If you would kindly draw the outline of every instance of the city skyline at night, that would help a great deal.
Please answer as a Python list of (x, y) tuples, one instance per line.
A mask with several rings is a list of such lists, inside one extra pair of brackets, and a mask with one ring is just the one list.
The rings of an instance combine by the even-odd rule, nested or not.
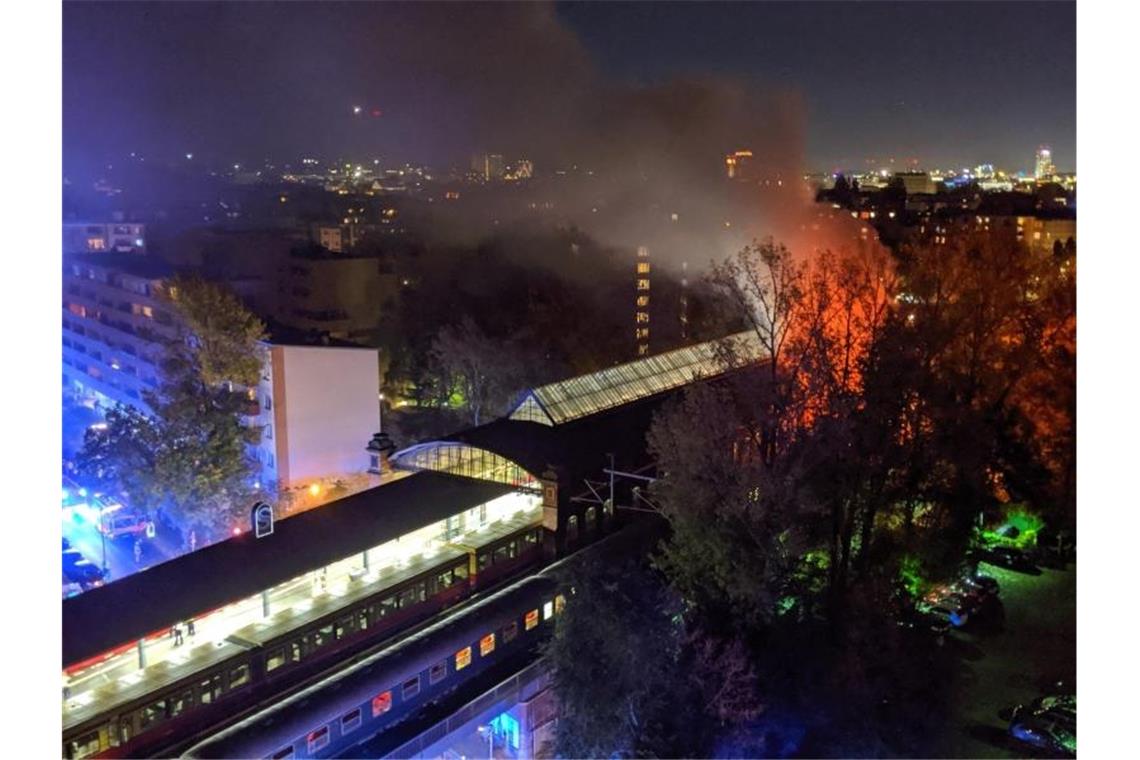
[[(65, 172), (78, 175), (133, 152), (170, 162), (187, 155), (217, 163), (287, 159), (303, 155), (381, 155), (394, 164), (462, 165), (477, 150), (529, 156), (539, 165), (612, 162), (629, 140), (617, 133), (618, 152), (569, 131), (627, 124), (630, 130), (669, 103), (680, 129), (692, 118), (715, 121), (707, 149), (710, 155), (745, 147), (790, 154), (798, 169), (815, 171), (995, 165), (1032, 174), (1034, 149), (1051, 144), (1058, 171), (1075, 171), (1075, 5), (1067, 3), (975, 3), (965, 15), (952, 3), (893, 4), (889, 3), (730, 4), (711, 6), (616, 4), (413, 6), (389, 4), (68, 4), (64, 8)], [(675, 106), (693, 91), (706, 100), (680, 110)], [(739, 107), (744, 98), (760, 104), (756, 109)]]

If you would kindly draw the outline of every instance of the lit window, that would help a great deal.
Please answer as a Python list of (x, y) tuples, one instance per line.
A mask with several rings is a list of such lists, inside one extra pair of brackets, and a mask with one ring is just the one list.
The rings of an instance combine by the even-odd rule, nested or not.
[(230, 675), (229, 688), (234, 689), (243, 685), (250, 681), (250, 670), (248, 664), (242, 664), (231, 671)]
[(361, 723), (361, 711), (358, 707), (341, 717), (341, 735), (345, 734), (359, 727)]
[(285, 654), (284, 649), (280, 648), (270, 652), (267, 656), (266, 665), (266, 672), (271, 671), (279, 667), (285, 663)]
[(430, 669), (429, 674), (429, 682), (433, 684), (437, 683), (446, 677), (447, 669), (447, 665), (446, 660), (433, 665)]
[(553, 615), (553, 602), (546, 602), (543, 607), (543, 619), (546, 620), (550, 619)]
[(649, 279), (637, 279), (637, 291), (646, 291), (650, 290), (650, 283)]
[(481, 656), (486, 656), (495, 650), (495, 634), (491, 633), (483, 637), (480, 641), (480, 650)]
[(88, 242), (88, 250), (105, 250), (105, 241), (101, 238), (89, 238), (87, 242)]
[(637, 262), (637, 274), (648, 274), (650, 271), (650, 266), (649, 262)]
[(528, 631), (537, 626), (539, 622), (539, 611), (535, 609), (525, 614), (525, 629)]
[(386, 691), (372, 698), (371, 707), (373, 717), (377, 717), (389, 711), (392, 705), (392, 698), (391, 691)]
[(329, 730), (328, 726), (324, 726), (308, 734), (307, 741), (308, 750), (310, 754), (317, 752), (329, 744)]
[(455, 666), (456, 672), (466, 667), (471, 663), (472, 655), (472, 649), (469, 645), (455, 654)]
[(565, 605), (565, 598), (562, 594), (558, 594), (555, 598), (554, 603), (555, 614), (560, 614), (563, 612)]

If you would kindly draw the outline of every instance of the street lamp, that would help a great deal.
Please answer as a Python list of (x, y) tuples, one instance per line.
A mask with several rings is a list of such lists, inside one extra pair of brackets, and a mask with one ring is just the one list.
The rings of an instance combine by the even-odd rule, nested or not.
[(383, 403), (385, 396), (381, 391), (378, 395), (379, 401), (379, 432), (383, 433)]

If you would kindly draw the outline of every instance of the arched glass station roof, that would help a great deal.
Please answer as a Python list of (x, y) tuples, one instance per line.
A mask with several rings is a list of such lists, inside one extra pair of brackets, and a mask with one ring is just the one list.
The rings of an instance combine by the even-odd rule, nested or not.
[(509, 414), (509, 419), (554, 426), (680, 387), (698, 378), (720, 375), (727, 369), (722, 352), (730, 346), (734, 355), (743, 362), (763, 359), (765, 353), (754, 331), (744, 331), (721, 339), (678, 349), (584, 375), (538, 387), (528, 391), (516, 408)]
[(491, 451), (460, 442), (444, 441), (431, 441), (412, 446), (395, 453), (391, 458), (392, 465), (402, 470), (443, 472), (449, 474), (509, 485), (521, 490), (540, 492), (540, 487), (534, 476), (516, 463)]

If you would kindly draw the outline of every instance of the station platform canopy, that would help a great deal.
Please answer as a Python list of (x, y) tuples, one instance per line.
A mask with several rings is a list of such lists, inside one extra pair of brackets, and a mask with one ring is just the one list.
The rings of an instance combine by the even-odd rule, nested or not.
[(442, 472), (416, 473), (278, 521), (272, 534), (258, 539), (249, 531), (63, 601), (63, 664), (66, 668), (185, 620), (268, 590), (284, 582), (519, 490), (507, 484), (453, 476)]
[(724, 338), (670, 351), (587, 374), (552, 383), (529, 390), (508, 417), (513, 420), (533, 422), (552, 426), (559, 425), (684, 386), (698, 379), (705, 379), (722, 374), (731, 367), (730, 359), (745, 363), (761, 360), (765, 353), (754, 331), (744, 331)]

